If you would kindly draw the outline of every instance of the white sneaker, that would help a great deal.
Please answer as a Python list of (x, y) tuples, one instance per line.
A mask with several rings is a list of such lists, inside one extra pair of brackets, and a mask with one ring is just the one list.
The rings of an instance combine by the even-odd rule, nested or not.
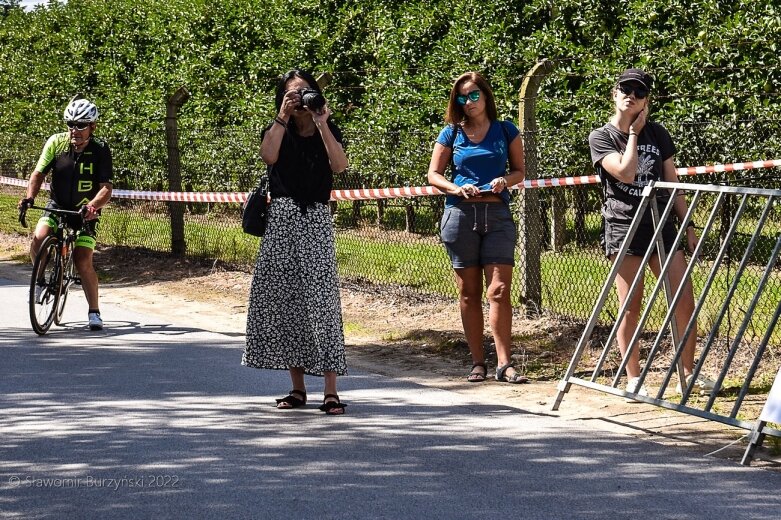
[[(700, 375), (695, 382), (692, 389), (692, 393), (697, 392), (701, 396), (709, 396), (715, 388), (715, 381), (705, 376)], [(683, 393), (682, 387), (679, 380), (676, 386), (676, 391), (679, 395)], [(689, 386), (693, 377), (693, 374), (686, 377), (686, 385)]]
[[(637, 389), (640, 377), (635, 377), (628, 380), (625, 391), (630, 393), (634, 393), (640, 396), (647, 397), (648, 393), (647, 389), (644, 385)], [(628, 402), (639, 402), (639, 401), (629, 398), (624, 399)]]
[(101, 318), (99, 313), (88, 313), (88, 323), (90, 330), (94, 331), (98, 331), (103, 329), (103, 322)]

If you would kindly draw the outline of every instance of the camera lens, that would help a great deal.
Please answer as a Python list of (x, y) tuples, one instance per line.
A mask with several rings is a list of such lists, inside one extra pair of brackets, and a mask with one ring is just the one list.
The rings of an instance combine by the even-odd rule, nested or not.
[(318, 110), (324, 106), (326, 101), (324, 97), (320, 93), (312, 89), (302, 90), (301, 97), (301, 105), (310, 109), (311, 110)]

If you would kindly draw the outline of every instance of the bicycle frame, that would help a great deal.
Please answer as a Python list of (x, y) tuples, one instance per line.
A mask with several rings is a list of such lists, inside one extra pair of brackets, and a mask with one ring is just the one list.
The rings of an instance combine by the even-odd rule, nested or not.
[(81, 281), (74, 271), (73, 256), (74, 246), (77, 232), (61, 220), (59, 223), (57, 232), (60, 249), (57, 260), (58, 264), (56, 264), (61, 272), (62, 279), (60, 285), (59, 296), (55, 306), (56, 310), (54, 318), (54, 323), (59, 326), (62, 322), (62, 318), (70, 287), (75, 284), (79, 285)]
[(29, 303), (31, 324), (35, 332), (40, 335), (45, 334), (53, 323), (60, 325), (69, 290), (71, 285), (80, 283), (80, 279), (74, 274), (73, 251), (78, 231), (69, 225), (66, 216), (71, 215), (82, 216), (82, 212), (32, 206), (20, 209), (19, 221), (26, 228), (26, 209), (37, 209), (47, 211), (57, 218), (57, 229), (43, 240), (33, 262), (33, 271), (30, 284), (30, 299)]

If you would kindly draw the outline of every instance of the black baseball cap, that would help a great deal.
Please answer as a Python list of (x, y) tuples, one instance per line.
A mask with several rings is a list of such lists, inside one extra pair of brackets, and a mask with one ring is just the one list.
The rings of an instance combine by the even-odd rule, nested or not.
[(650, 91), (653, 85), (653, 78), (641, 69), (633, 68), (628, 68), (618, 77), (618, 84), (629, 82), (637, 82), (641, 84)]

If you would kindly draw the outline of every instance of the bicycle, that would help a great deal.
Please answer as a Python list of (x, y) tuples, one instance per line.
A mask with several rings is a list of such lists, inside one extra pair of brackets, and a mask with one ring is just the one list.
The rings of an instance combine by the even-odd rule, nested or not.
[(82, 228), (84, 224), (83, 212), (41, 207), (31, 205), (20, 208), (19, 221), (23, 227), (27, 228), (26, 213), (28, 209), (46, 210), (57, 218), (57, 230), (44, 239), (34, 259), (30, 286), (29, 313), (33, 330), (39, 335), (44, 335), (50, 328), (52, 324), (61, 325), (64, 310), (71, 285), (81, 285), (81, 279), (76, 275), (73, 259), (73, 251), (78, 231), (67, 223), (67, 216), (81, 216)]

